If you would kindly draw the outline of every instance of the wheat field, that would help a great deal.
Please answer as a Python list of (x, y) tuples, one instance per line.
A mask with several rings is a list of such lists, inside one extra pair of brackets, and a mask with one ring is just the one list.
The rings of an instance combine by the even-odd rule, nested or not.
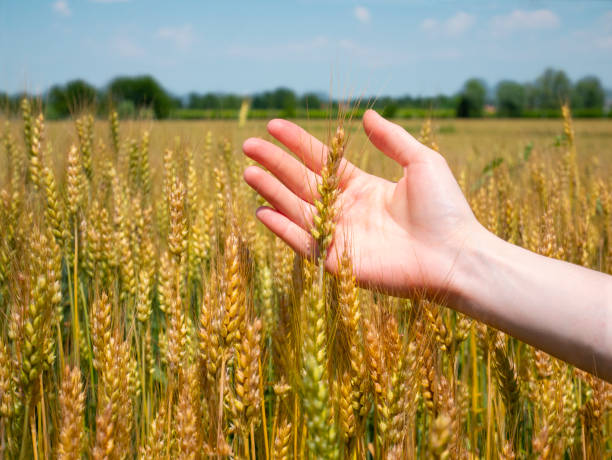
[[(424, 298), (398, 299), (356, 287), (348, 255), (342, 258), (338, 276), (323, 272), (321, 265), (297, 256), (255, 220), (254, 210), (264, 202), (241, 180), (249, 161), (239, 149), (248, 136), (266, 136), (264, 123), (119, 121), (114, 111), (106, 121), (83, 112), (71, 122), (46, 123), (33, 102), (22, 102), (22, 118), (3, 119), (0, 161), (0, 458), (68, 459), (179, 458), (303, 459), (606, 458), (612, 453), (612, 386), (505, 335)], [(432, 120), (404, 122), (407, 129), (447, 158), (479, 221), (502, 238), (542, 254), (612, 274), (612, 125), (606, 120), (572, 122), (568, 107), (563, 121)], [(334, 154), (341, 147), (346, 158), (369, 172), (397, 180), (402, 170), (368, 144), (358, 120), (346, 121), (340, 134), (334, 121), (303, 121), (304, 128), (331, 144), (331, 154), (323, 174), (332, 199), (337, 184)], [(335, 215), (331, 199), (313, 231), (323, 255), (332, 235)]]

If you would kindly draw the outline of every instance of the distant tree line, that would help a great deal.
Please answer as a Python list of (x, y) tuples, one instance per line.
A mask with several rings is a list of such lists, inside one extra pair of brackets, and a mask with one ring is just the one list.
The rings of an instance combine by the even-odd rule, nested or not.
[[(373, 107), (388, 117), (404, 116), (408, 109), (435, 110), (443, 109), (459, 117), (478, 117), (495, 115), (505, 117), (542, 116), (557, 116), (561, 102), (570, 101), (576, 116), (603, 116), (605, 111), (606, 94), (599, 79), (594, 76), (585, 76), (573, 84), (563, 70), (547, 69), (534, 81), (526, 83), (505, 80), (490, 89), (483, 80), (475, 78), (468, 79), (457, 94), (428, 97), (403, 96), (399, 97), (384, 96), (372, 100), (348, 101), (349, 105), (361, 104)], [(65, 84), (52, 86), (40, 99), (48, 118), (56, 119), (67, 118), (85, 108), (96, 110), (99, 115), (106, 115), (112, 106), (122, 118), (145, 117), (165, 118), (178, 117), (190, 112), (196, 119), (202, 112), (211, 114), (236, 111), (240, 108), (245, 96), (237, 94), (213, 92), (203, 93), (192, 92), (185, 97), (174, 96), (152, 77), (146, 76), (116, 77), (105, 88), (97, 88), (83, 80), (74, 80)], [(281, 87), (274, 90), (261, 92), (249, 97), (253, 111), (265, 114), (270, 110), (281, 116), (294, 117), (300, 114), (337, 108), (340, 103), (320, 94), (311, 92), (299, 95), (289, 88)], [(10, 95), (0, 92), (0, 110), (17, 113), (20, 99), (27, 95), (22, 94)]]
[[(168, 118), (173, 109), (182, 107), (182, 101), (178, 98), (174, 97), (157, 82), (152, 76), (118, 77), (114, 79), (104, 88), (99, 89), (85, 81), (79, 79), (71, 81), (63, 85), (53, 85), (41, 98), (41, 102), (48, 118), (55, 119), (66, 118), (85, 109), (92, 109), (101, 115), (108, 114), (110, 108), (116, 109), (121, 117), (126, 118), (149, 116), (161, 119)], [(22, 93), (11, 96), (0, 92), (0, 107), (11, 112), (17, 111), (21, 99), (25, 96), (32, 96)]]
[(467, 81), (457, 97), (457, 115), (461, 117), (477, 117), (482, 116), (487, 104), (494, 107), (497, 115), (506, 117), (539, 116), (558, 112), (561, 103), (568, 101), (577, 115), (588, 116), (604, 116), (606, 97), (605, 91), (599, 79), (594, 76), (585, 76), (573, 84), (563, 70), (547, 69), (533, 82), (522, 84), (514, 81), (506, 80), (499, 82), (496, 86), (491, 96), (483, 80), (473, 78)]

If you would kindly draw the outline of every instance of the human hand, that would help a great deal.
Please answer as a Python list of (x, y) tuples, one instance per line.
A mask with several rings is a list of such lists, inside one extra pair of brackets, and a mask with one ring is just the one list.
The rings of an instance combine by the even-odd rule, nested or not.
[[(384, 119), (371, 109), (362, 117), (365, 131), (373, 145), (405, 168), (403, 178), (395, 183), (367, 173), (345, 160), (339, 169), (341, 193), (337, 203), (338, 209), (334, 239), (327, 253), (326, 268), (335, 273), (344, 250), (351, 255), (356, 278), (360, 285), (396, 295), (408, 296), (418, 293), (434, 295), (450, 290), (453, 268), (457, 258), (468, 241), (485, 231), (475, 218), (444, 158), (436, 152), (421, 144), (401, 127)], [(257, 210), (257, 217), (272, 231), (299, 253), (310, 257), (314, 243), (310, 231), (321, 170), (328, 148), (300, 127), (288, 121), (276, 119), (269, 122), (267, 131), (298, 157), (302, 163), (272, 143), (256, 138), (247, 139), (243, 146), (244, 153), (267, 169), (269, 173), (256, 166), (248, 167), (244, 173), (245, 181), (268, 201), (272, 207), (262, 207)]]

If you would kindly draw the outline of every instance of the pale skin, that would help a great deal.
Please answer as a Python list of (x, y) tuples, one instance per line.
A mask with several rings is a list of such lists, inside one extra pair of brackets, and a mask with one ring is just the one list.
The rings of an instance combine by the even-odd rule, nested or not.
[[(337, 270), (339, 257), (346, 250), (351, 253), (356, 279), (362, 286), (405, 297), (421, 295), (434, 299), (612, 383), (612, 276), (565, 262), (544, 257), (503, 241), (487, 230), (477, 221), (444, 158), (420, 143), (402, 128), (370, 110), (363, 115), (363, 127), (373, 145), (404, 168), (403, 178), (396, 183), (368, 174), (346, 160), (341, 167), (341, 197), (338, 204), (339, 215), (333, 240), (325, 265), (332, 273)], [(312, 204), (317, 197), (316, 185), (326, 153), (325, 145), (298, 126), (285, 120), (271, 120), (268, 125), (268, 132), (299, 159), (272, 143), (256, 138), (247, 139), (243, 146), (244, 153), (264, 167), (251, 166), (244, 171), (244, 180), (267, 200), (271, 207), (258, 208), (256, 214), (260, 221), (297, 252), (306, 256), (312, 255), (314, 244), (309, 232), (314, 211)]]

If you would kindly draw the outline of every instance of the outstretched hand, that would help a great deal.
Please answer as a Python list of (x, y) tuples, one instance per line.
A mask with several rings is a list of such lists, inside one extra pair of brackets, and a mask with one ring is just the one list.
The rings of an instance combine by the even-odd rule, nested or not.
[[(335, 273), (339, 259), (345, 249), (352, 257), (356, 279), (362, 285), (397, 295), (407, 296), (418, 292), (434, 294), (445, 291), (451, 282), (454, 262), (468, 240), (484, 230), (475, 218), (444, 158), (436, 152), (421, 144), (401, 127), (384, 119), (371, 109), (363, 117), (363, 128), (374, 146), (405, 168), (403, 178), (395, 183), (367, 173), (345, 160), (339, 169), (341, 194), (338, 203), (338, 217), (333, 241), (328, 253), (326, 268)], [(298, 252), (306, 256), (311, 255), (314, 242), (310, 232), (321, 169), (327, 155), (327, 147), (300, 127), (285, 120), (276, 119), (269, 122), (268, 132), (296, 155), (300, 161), (276, 145), (258, 138), (249, 138), (243, 145), (244, 153), (270, 172), (253, 165), (245, 170), (243, 179), (273, 207), (260, 207), (256, 216), (272, 231)]]
[[(418, 142), (404, 130), (370, 110), (363, 117), (364, 129), (372, 144), (405, 168), (403, 178), (396, 183), (365, 173), (346, 161), (339, 168), (341, 193), (337, 203), (337, 221), (332, 244), (328, 249), (326, 268), (333, 272), (337, 271), (339, 258), (345, 250), (351, 255), (356, 278), (361, 285), (401, 296), (423, 294), (431, 298), (445, 297), (454, 308), (572, 364), (612, 382), (612, 276), (538, 255), (499, 239), (478, 223), (443, 157)], [(260, 139), (248, 139), (243, 147), (245, 153), (266, 168), (269, 173), (255, 166), (245, 169), (245, 180), (273, 206), (257, 209), (257, 216), (271, 230), (297, 251), (307, 256), (312, 255), (314, 243), (310, 231), (320, 172), (327, 153), (324, 145), (295, 124), (282, 120), (272, 120), (268, 125), (269, 132), (299, 158), (302, 162), (275, 145)]]

